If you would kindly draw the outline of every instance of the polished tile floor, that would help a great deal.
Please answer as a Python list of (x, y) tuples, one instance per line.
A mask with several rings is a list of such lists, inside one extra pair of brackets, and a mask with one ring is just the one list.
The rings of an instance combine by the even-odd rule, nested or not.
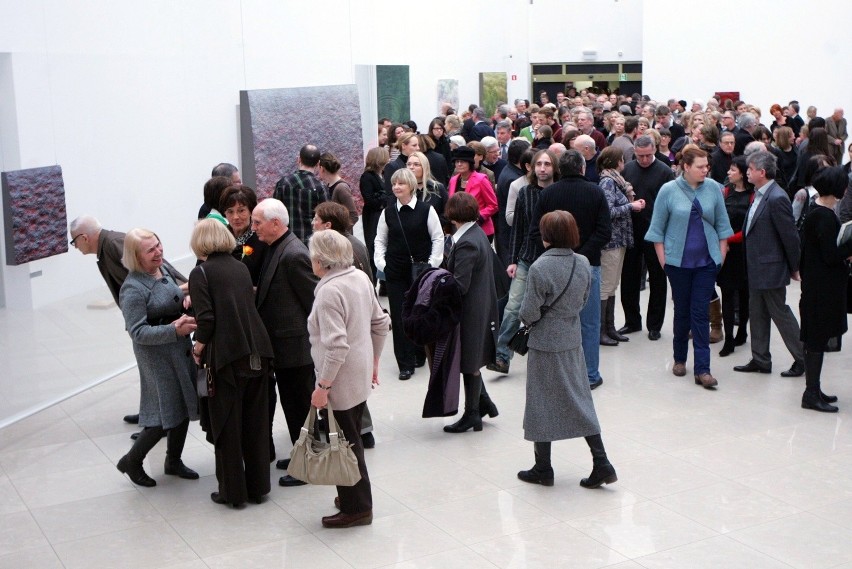
[[(132, 428), (120, 420), (138, 404), (137, 374), (134, 369), (0, 431), (0, 568), (247, 568), (251, 567), (396, 568), (740, 568), (754, 569), (852, 567), (852, 425), (846, 419), (852, 411), (849, 352), (827, 355), (823, 390), (840, 396), (840, 414), (824, 415), (798, 407), (805, 379), (784, 379), (778, 374), (792, 363), (775, 332), (773, 375), (735, 374), (730, 367), (748, 361), (748, 345), (722, 359), (713, 348), (713, 370), (721, 386), (710, 392), (671, 374), (671, 335), (667, 331), (658, 343), (634, 333), (629, 343), (601, 350), (604, 385), (593, 393), (609, 455), (618, 472), (619, 483), (596, 490), (581, 489), (577, 481), (590, 470), (591, 458), (582, 439), (554, 444), (555, 487), (548, 488), (520, 483), (515, 473), (532, 465), (532, 445), (522, 438), (525, 360), (517, 357), (508, 376), (485, 372), (488, 388), (501, 413), (480, 432), (449, 436), (440, 429), (448, 420), (420, 418), (428, 374), (421, 370), (408, 382), (397, 381), (390, 343), (382, 360), (382, 383), (370, 400), (378, 446), (367, 453), (375, 504), (373, 525), (345, 530), (322, 529), (320, 517), (333, 513), (333, 489), (326, 487), (273, 488), (270, 501), (235, 511), (212, 503), (208, 496), (215, 488), (213, 452), (194, 423), (183, 460), (203, 476), (198, 482), (163, 476), (164, 443), (155, 448), (145, 466), (159, 486), (138, 489), (113, 466), (129, 447)], [(56, 373), (56, 360), (78, 352), (71, 334), (62, 353), (28, 354), (25, 362)], [(103, 316), (106, 337), (120, 337), (120, 321), (108, 309)], [(119, 366), (126, 335), (121, 346), (102, 351), (108, 366)], [(280, 410), (275, 431), (280, 452), (288, 448)], [(86, 361), (59, 362), (85, 375)], [(12, 362), (15, 377), (22, 377), (23, 356)], [(799, 293), (791, 288), (790, 301), (796, 303)]]

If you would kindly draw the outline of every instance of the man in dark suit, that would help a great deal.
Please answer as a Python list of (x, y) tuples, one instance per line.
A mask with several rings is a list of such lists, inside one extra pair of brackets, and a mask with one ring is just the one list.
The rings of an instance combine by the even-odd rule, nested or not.
[(786, 193), (774, 180), (777, 170), (776, 157), (768, 151), (758, 151), (748, 156), (747, 178), (755, 187), (755, 197), (747, 215), (744, 232), (744, 239), (749, 289), (749, 320), (751, 335), (752, 360), (745, 365), (733, 367), (735, 371), (771, 373), (772, 362), (769, 349), (770, 335), (770, 320), (774, 322), (794, 360), (792, 368), (780, 374), (784, 377), (797, 377), (804, 374), (804, 352), (800, 337), (799, 325), (786, 301), (786, 288), (791, 279), (799, 281), (800, 242), (793, 218), (791, 203)]
[[(311, 396), (314, 388), (314, 368), (311, 356), (307, 320), (312, 308), (317, 277), (313, 273), (308, 249), (289, 227), (289, 214), (283, 203), (275, 199), (265, 199), (252, 211), (252, 227), (260, 240), (269, 246), (264, 259), (256, 295), (256, 305), (273, 345), (275, 378), (269, 382), (269, 408), (270, 457), (274, 459), (275, 453), (272, 438), (272, 424), (276, 401), (275, 386), (277, 385), (291, 440), (294, 444), (309, 413)], [(281, 486), (296, 486), (304, 483), (286, 474), (278, 481)], [(286, 459), (277, 462), (278, 469), (286, 469), (290, 461)]]
[(495, 137), (495, 132), (487, 121), (488, 117), (486, 111), (480, 107), (476, 107), (472, 112), (472, 116), (473, 126), (470, 133), (470, 137), (466, 141), (480, 141), (487, 136)]
[(560, 180), (541, 192), (530, 226), (529, 240), (538, 243), (540, 252), (544, 250), (539, 225), (542, 216), (550, 211), (563, 210), (570, 212), (575, 218), (579, 232), (580, 242), (575, 251), (585, 256), (591, 265), (592, 278), (588, 301), (580, 314), (582, 341), (588, 376), (592, 390), (604, 383), (599, 371), (600, 310), (600, 280), (601, 250), (610, 240), (612, 232), (610, 212), (606, 198), (599, 186), (590, 182), (584, 177), (585, 161), (580, 153), (573, 149), (565, 152), (559, 159)]

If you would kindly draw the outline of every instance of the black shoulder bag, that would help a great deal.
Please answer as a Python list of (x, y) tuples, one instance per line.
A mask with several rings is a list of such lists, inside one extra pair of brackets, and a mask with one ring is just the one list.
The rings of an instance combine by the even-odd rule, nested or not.
[(510, 340), (507, 347), (514, 352), (520, 355), (526, 355), (528, 352), (528, 341), (530, 332), (550, 308), (557, 303), (568, 289), (573, 279), (574, 273), (576, 266), (576, 260), (575, 258), (567, 284), (563, 290), (550, 305), (545, 305), (541, 307), (541, 316), (538, 321), (532, 323), (528, 326), (522, 325)]
[(411, 263), (411, 274), (412, 282), (417, 280), (417, 279), (422, 273), (431, 268), (431, 265), (427, 262), (419, 262), (415, 261), (406, 237), (405, 230), (400, 218), (398, 209), (395, 203), (392, 206), (398, 219), (403, 238), (405, 242), (407, 251), (409, 252)]

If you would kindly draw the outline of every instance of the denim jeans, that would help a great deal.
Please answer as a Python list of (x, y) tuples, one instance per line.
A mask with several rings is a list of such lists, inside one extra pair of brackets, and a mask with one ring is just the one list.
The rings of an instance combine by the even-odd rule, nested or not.
[(588, 378), (591, 383), (601, 379), (599, 368), (600, 330), (600, 300), (601, 266), (591, 266), (591, 281), (589, 295), (586, 304), (579, 314), (581, 326), (582, 345), (587, 369)]
[(673, 345), (674, 362), (687, 362), (689, 339), (690, 329), (693, 337), (694, 365), (694, 374), (710, 373), (709, 320), (708, 306), (715, 287), (717, 268), (715, 264), (699, 268), (681, 268), (666, 264), (665, 268), (671, 287), (674, 302)]
[(510, 361), (513, 355), (512, 351), (508, 349), (508, 343), (520, 327), (519, 312), (524, 296), (529, 265), (523, 262), (518, 262), (515, 276), (512, 281), (508, 295), (507, 303), (503, 312), (503, 318), (499, 333), (497, 346), (496, 350), (497, 358), (506, 362)]

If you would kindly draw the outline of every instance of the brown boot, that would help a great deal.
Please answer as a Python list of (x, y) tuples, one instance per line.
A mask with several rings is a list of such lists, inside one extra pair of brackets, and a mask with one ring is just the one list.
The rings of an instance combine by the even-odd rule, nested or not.
[(717, 298), (717, 299), (711, 301), (709, 305), (710, 332), (709, 337), (709, 342), (710, 344), (721, 342), (724, 338), (721, 304), (721, 300)]

